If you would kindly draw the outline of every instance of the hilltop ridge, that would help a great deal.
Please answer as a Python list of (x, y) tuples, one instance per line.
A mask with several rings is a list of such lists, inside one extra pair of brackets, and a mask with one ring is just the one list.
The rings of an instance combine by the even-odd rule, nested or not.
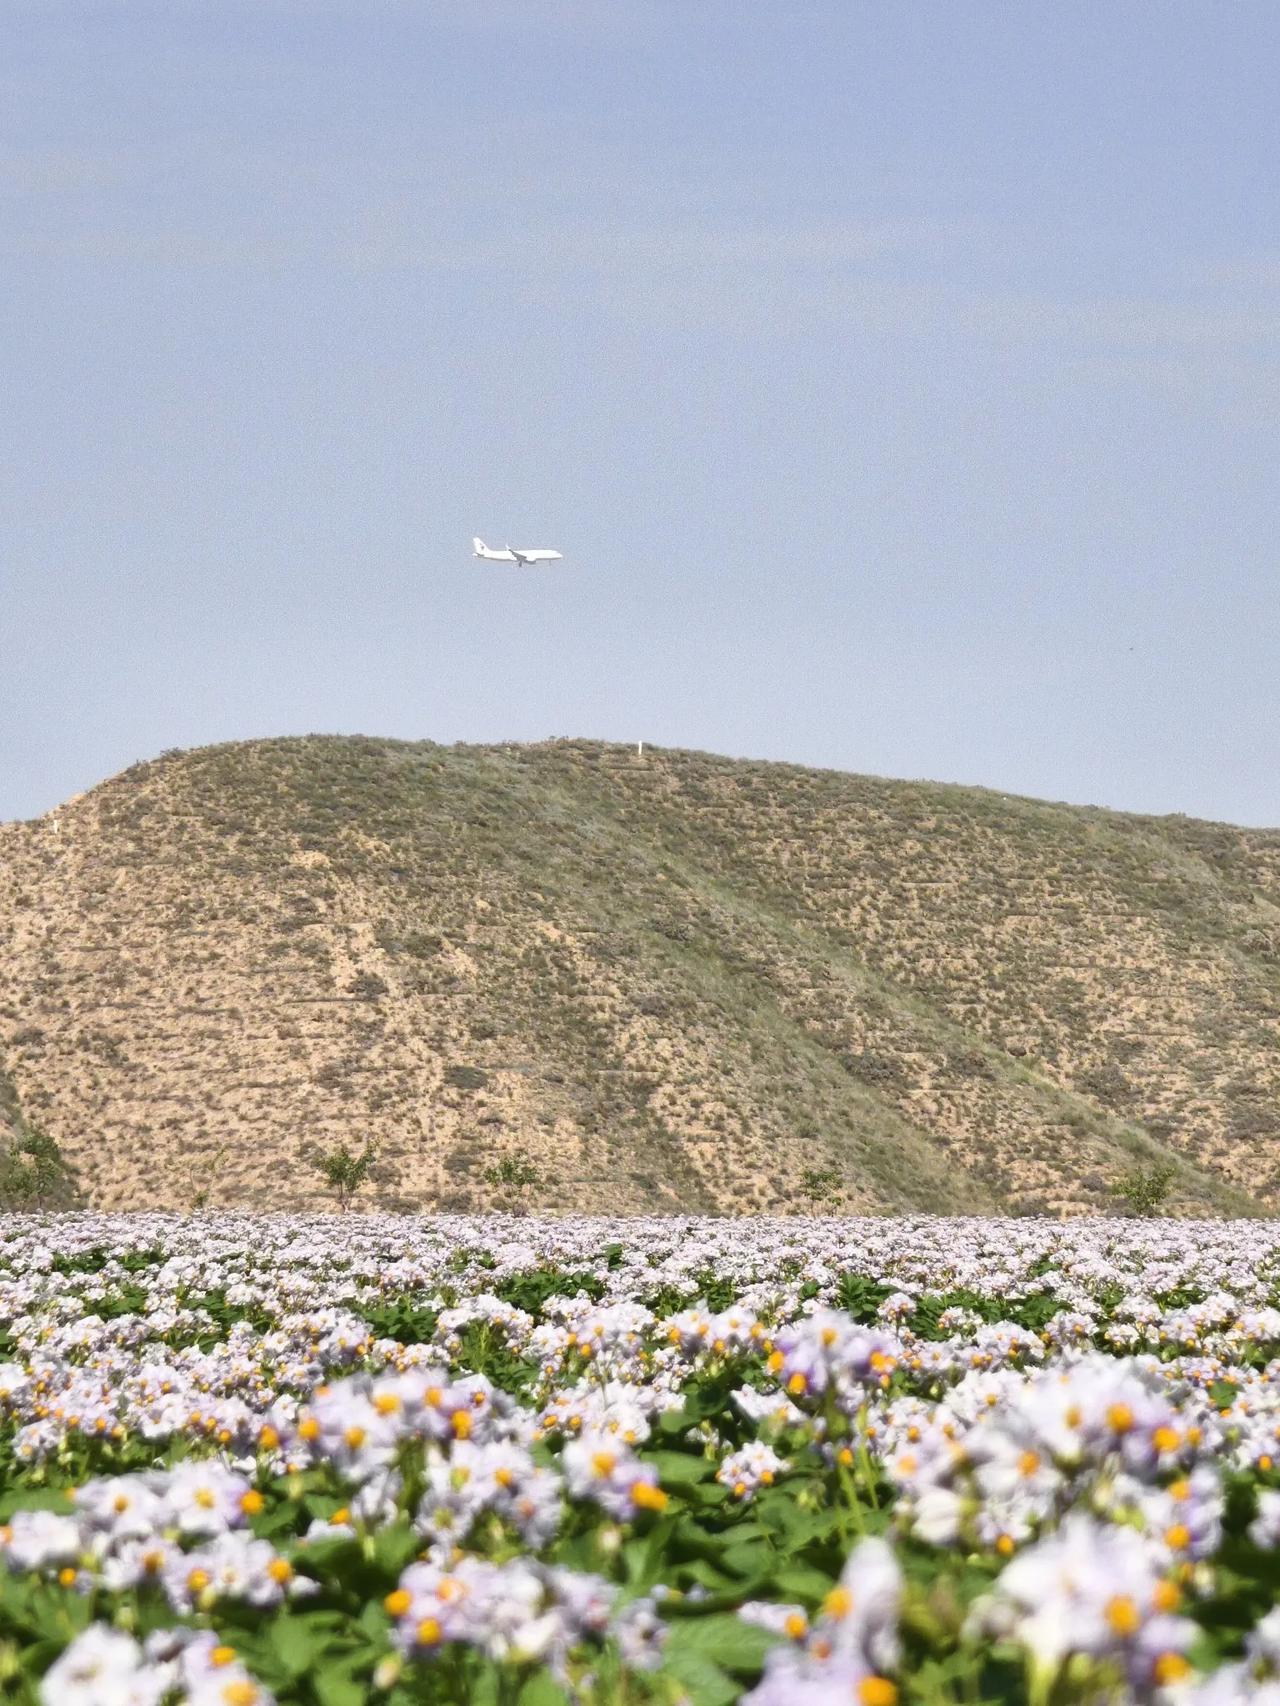
[(1185, 1211), (1248, 1212), (1280, 1196), (1280, 833), (1054, 804), (978, 790), (583, 741), (482, 747), (314, 736), (205, 747), (132, 767), (39, 820), (0, 826), (0, 1064), (27, 1114), (54, 1137), (95, 1205), (181, 1207), (212, 1179), (227, 1206), (316, 1206), (310, 1148), (376, 1136), (385, 1158), (380, 1200), (410, 1207), (481, 1208), (495, 1199), (482, 1173), (503, 1154), (529, 1156), (542, 1176), (530, 1204), (561, 1209), (751, 1211), (803, 1206), (805, 1172), (837, 1174), (848, 1209), (1097, 1210), (1117, 1172), (1140, 1158), (1174, 1157)]

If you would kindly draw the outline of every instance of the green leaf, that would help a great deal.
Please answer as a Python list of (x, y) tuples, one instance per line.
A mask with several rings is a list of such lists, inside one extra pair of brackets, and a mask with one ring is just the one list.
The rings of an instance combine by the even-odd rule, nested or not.
[(676, 1573), (679, 1585), (683, 1591), (690, 1586), (697, 1586), (718, 1595), (733, 1594), (735, 1598), (740, 1596), (741, 1584), (732, 1576), (716, 1565), (704, 1559), (695, 1559), (677, 1566)]
[(291, 1677), (299, 1677), (313, 1667), (332, 1640), (332, 1614), (319, 1613), (312, 1616), (285, 1614), (276, 1619), (270, 1629), (270, 1640), (281, 1665)]
[(678, 1408), (663, 1411), (657, 1418), (657, 1426), (659, 1433), (668, 1436), (678, 1436), (687, 1431), (697, 1419), (687, 1404), (683, 1404)]
[(313, 1682), (314, 1691), (321, 1706), (364, 1706), (369, 1697), (368, 1680), (357, 1680), (354, 1672), (364, 1667), (364, 1659), (346, 1661), (345, 1666), (326, 1663), (317, 1670)]
[(692, 1615), (672, 1618), (664, 1653), (677, 1656), (692, 1654), (736, 1675), (753, 1676), (759, 1672), (768, 1651), (777, 1644), (778, 1637), (755, 1625), (746, 1623), (733, 1612), (719, 1612), (706, 1615)]
[(27, 1487), (17, 1489), (0, 1498), (0, 1520), (7, 1521), (18, 1509), (54, 1511), (60, 1514), (71, 1514), (74, 1508), (63, 1487), (40, 1489)]
[(794, 1562), (781, 1566), (772, 1573), (772, 1585), (779, 1599), (783, 1601), (799, 1601), (807, 1604), (820, 1602), (834, 1585), (834, 1579), (818, 1569), (802, 1563)]
[(664, 1659), (663, 1671), (686, 1687), (693, 1706), (732, 1706), (739, 1698), (741, 1690), (714, 1662), (693, 1651), (667, 1653)]
[(708, 1510), (714, 1507), (724, 1508), (728, 1500), (727, 1490), (718, 1482), (710, 1481), (690, 1484), (680, 1489), (680, 1496), (688, 1502), (702, 1510)]
[(725, 1569), (737, 1576), (754, 1578), (772, 1572), (771, 1568), (777, 1557), (772, 1546), (761, 1540), (747, 1540), (727, 1546), (721, 1554), (721, 1561)]
[(568, 1697), (545, 1671), (538, 1671), (525, 1680), (517, 1698), (517, 1706), (568, 1706)]
[(642, 1453), (643, 1460), (656, 1468), (661, 1482), (664, 1486), (684, 1487), (708, 1480), (715, 1472), (716, 1464), (704, 1457), (671, 1450), (659, 1449)]
[(639, 1589), (646, 1588), (658, 1580), (670, 1540), (678, 1519), (669, 1515), (659, 1520), (647, 1533), (632, 1538), (622, 1547), (621, 1557), (628, 1586)]
[(380, 1604), (374, 1600), (368, 1600), (356, 1621), (358, 1629), (371, 1641), (380, 1644), (385, 1643), (388, 1637), (390, 1619)]
[(389, 1575), (397, 1577), (417, 1553), (422, 1543), (420, 1538), (406, 1525), (388, 1527), (378, 1534), (375, 1542), (374, 1557), (377, 1567)]

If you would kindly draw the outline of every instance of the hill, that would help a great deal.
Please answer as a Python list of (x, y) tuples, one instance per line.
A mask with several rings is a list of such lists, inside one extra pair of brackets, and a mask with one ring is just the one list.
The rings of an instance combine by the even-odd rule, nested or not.
[(372, 1134), (382, 1143), (381, 1201), (421, 1207), (482, 1207), (499, 1199), (482, 1175), (501, 1156), (528, 1157), (542, 1175), (529, 1203), (571, 1210), (753, 1210), (802, 1206), (805, 1172), (837, 1174), (849, 1209), (1095, 1210), (1134, 1157), (1176, 1156), (1178, 1204), (1187, 1211), (1245, 1212), (1280, 1201), (1280, 833), (1044, 803), (963, 787), (897, 782), (683, 752), (572, 741), (490, 748), (312, 736), (210, 747), (136, 766), (36, 822), (0, 825), (0, 1061), (9, 1098), (54, 1138), (95, 1205), (183, 1207), (204, 1187), (225, 1205), (303, 1207), (320, 1201), (309, 1152)]

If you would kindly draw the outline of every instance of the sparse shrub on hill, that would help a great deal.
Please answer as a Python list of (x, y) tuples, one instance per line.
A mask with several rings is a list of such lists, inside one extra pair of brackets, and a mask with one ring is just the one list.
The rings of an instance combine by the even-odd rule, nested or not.
[(208, 1206), (214, 1188), (219, 1182), (228, 1153), (228, 1146), (224, 1144), (208, 1159), (188, 1157), (186, 1161), (186, 1171), (190, 1192), (188, 1212), (201, 1211)]
[(1130, 1214), (1140, 1217), (1151, 1217), (1160, 1213), (1167, 1198), (1176, 1170), (1172, 1164), (1157, 1163), (1152, 1165), (1134, 1169), (1117, 1180), (1112, 1188), (1113, 1195), (1123, 1203)]
[(79, 1194), (56, 1143), (49, 1135), (24, 1121), (14, 1130), (0, 1155), (0, 1208), (7, 1210), (70, 1208), (79, 1206)]
[(21, 1104), (13, 1078), (0, 1066), (0, 1209), (15, 1210), (80, 1207), (80, 1195), (73, 1175), (54, 1140), (28, 1117)]
[(468, 1065), (454, 1064), (446, 1068), (443, 1077), (444, 1084), (450, 1087), (468, 1091), (483, 1089), (489, 1082), (488, 1074), (482, 1069)]
[(340, 1212), (347, 1212), (355, 1195), (370, 1178), (378, 1158), (378, 1147), (370, 1140), (359, 1155), (354, 1154), (345, 1143), (312, 1157), (312, 1164), (335, 1195)]
[(523, 1149), (503, 1157), (493, 1165), (485, 1169), (482, 1176), (485, 1182), (497, 1190), (504, 1203), (509, 1206), (514, 1206), (522, 1202), (527, 1189), (538, 1185), (541, 1181), (539, 1170)]
[(846, 1193), (841, 1185), (839, 1172), (831, 1168), (810, 1168), (803, 1173), (798, 1193), (813, 1205), (834, 1209), (845, 1199)]

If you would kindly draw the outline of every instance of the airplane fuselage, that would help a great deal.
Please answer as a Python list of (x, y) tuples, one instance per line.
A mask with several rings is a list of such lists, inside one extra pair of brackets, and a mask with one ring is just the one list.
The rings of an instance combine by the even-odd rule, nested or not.
[(562, 554), (555, 550), (540, 548), (521, 549), (508, 546), (500, 550), (489, 547), (478, 537), (473, 540), (473, 555), (486, 561), (503, 562), (525, 565), (562, 560)]

